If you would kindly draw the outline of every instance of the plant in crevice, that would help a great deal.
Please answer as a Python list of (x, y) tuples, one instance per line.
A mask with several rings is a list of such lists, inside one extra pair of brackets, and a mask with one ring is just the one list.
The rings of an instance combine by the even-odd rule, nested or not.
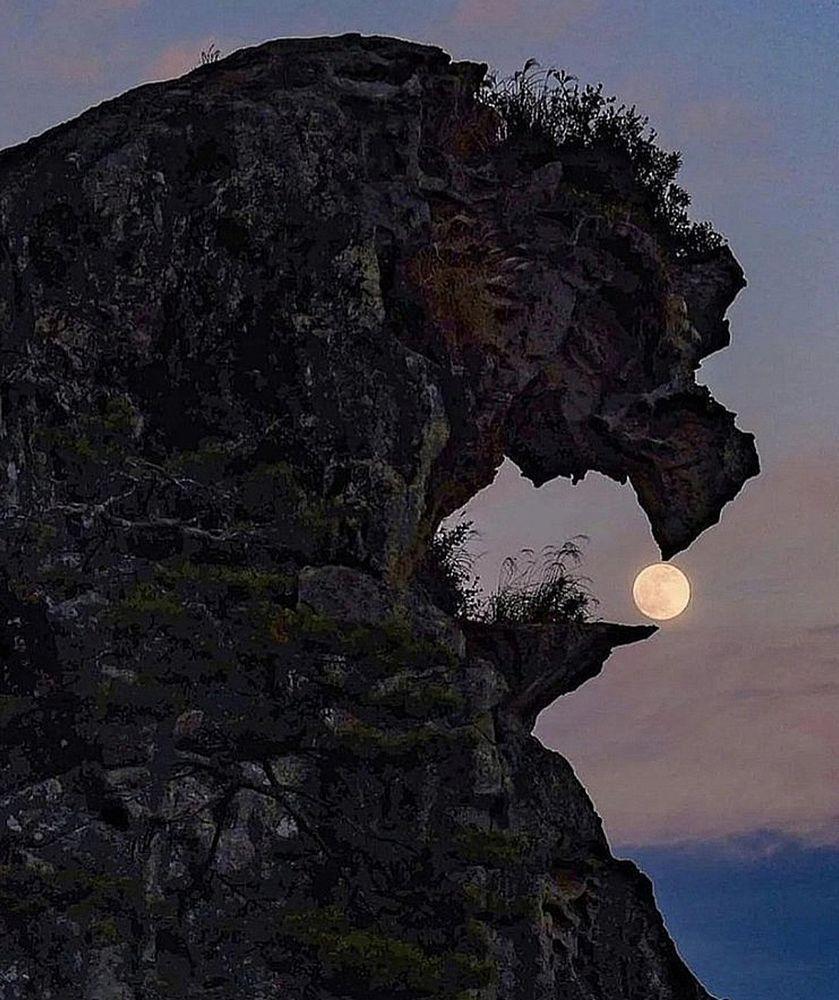
[(207, 49), (201, 51), (200, 56), (200, 61), (199, 65), (203, 66), (217, 62), (221, 57), (221, 51), (216, 47), (215, 42), (210, 42), (210, 43)]
[(430, 315), (452, 346), (479, 345), (485, 350), (497, 347), (502, 330), (501, 312), (508, 303), (512, 272), (520, 260), (505, 250), (501, 238), (487, 223), (465, 212), (439, 208), (432, 224), (430, 243), (419, 250), (405, 265), (406, 278), (419, 292)]

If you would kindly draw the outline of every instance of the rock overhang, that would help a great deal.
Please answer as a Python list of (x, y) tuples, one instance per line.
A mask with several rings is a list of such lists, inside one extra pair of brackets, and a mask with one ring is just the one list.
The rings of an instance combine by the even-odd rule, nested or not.
[[(315, 351), (336, 372), (351, 353), (378, 371), (402, 365), (406, 348), (414, 359), (394, 398), (365, 391), (381, 413), (402, 411), (378, 441), (374, 413), (361, 421), (352, 464), (339, 473), (325, 456), (314, 471), (327, 491), (342, 481), (356, 495), (369, 489), (372, 509), (389, 493), (389, 508), (376, 516), (391, 523), (344, 556), (392, 567), (448, 513), (488, 482), (505, 454), (537, 485), (560, 475), (579, 480), (590, 468), (633, 486), (665, 559), (688, 546), (759, 468), (754, 442), (693, 378), (701, 359), (729, 343), (726, 309), (746, 280), (727, 246), (691, 263), (663, 259), (657, 241), (628, 219), (596, 232), (579, 227), (585, 217), (563, 189), (563, 162), (535, 166), (509, 146), (473, 161), (439, 147), (471, 107), (487, 65), (454, 61), (440, 48), (397, 39), (354, 34), (280, 40), (245, 49), (173, 81), (144, 85), (0, 155), (0, 220), (8, 245), (1, 274), (16, 304), (8, 336), (19, 343), (44, 330), (49, 342), (88, 343), (90, 365), (122, 368), (117, 382), (137, 389), (139, 408), (159, 406), (205, 377), (195, 345), (231, 356), (236, 427), (247, 424), (245, 363), (263, 368), (263, 382)], [(504, 263), (475, 273), (467, 346), (406, 268), (427, 248), (445, 253), (448, 239), (454, 255), (495, 253)], [(339, 387), (327, 376), (304, 402), (321, 410), (301, 444), (314, 454), (336, 440), (334, 403), (358, 377), (350, 373)], [(80, 296), (100, 303), (69, 315), (55, 301), (69, 272)], [(192, 315), (193, 331), (177, 333), (178, 317), (213, 292), (230, 300), (211, 303), (206, 322)], [(104, 255), (85, 239), (101, 204), (111, 221)], [(150, 298), (132, 296), (138, 258), (161, 290)], [(333, 175), (309, 185), (312, 158), (331, 149)], [(269, 172), (255, 170), (256, 144), (283, 149)], [(223, 436), (224, 426), (198, 418), (191, 438)], [(319, 101), (341, 112), (332, 122), (306, 117)], [(260, 137), (245, 108), (271, 107)], [(617, 187), (632, 188), (618, 163), (602, 167)], [(37, 259), (62, 260), (71, 246), (76, 259), (49, 274)], [(301, 270), (316, 261), (321, 273), (314, 285), (301, 285)], [(332, 306), (324, 306), (318, 285), (341, 290)], [(238, 326), (255, 347), (243, 352), (232, 336)], [(456, 263), (440, 274), (441, 283), (464, 278)], [(196, 237), (209, 249), (201, 258), (191, 253), (186, 241)], [(89, 384), (94, 370), (85, 371), (82, 353), (72, 372)], [(132, 195), (116, 192), (132, 162)], [(274, 411), (257, 416), (262, 425), (287, 417)], [(452, 230), (453, 215), (466, 220), (468, 235)], [(392, 341), (385, 350), (368, 348), (382, 337)], [(37, 236), (28, 249), (20, 241), (23, 231)], [(122, 276), (113, 261), (131, 261)], [(159, 387), (153, 399), (142, 383)]]

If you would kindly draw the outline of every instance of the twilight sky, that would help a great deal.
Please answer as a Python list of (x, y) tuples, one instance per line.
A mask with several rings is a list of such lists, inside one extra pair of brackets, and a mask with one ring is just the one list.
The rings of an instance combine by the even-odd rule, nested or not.
[[(763, 470), (723, 512), (722, 520), (674, 560), (691, 578), (695, 598), (684, 616), (664, 625), (650, 642), (615, 653), (600, 678), (543, 712), (537, 736), (569, 757), (595, 800), (614, 846), (643, 859), (682, 951), (710, 987), (736, 1000), (820, 1000), (839, 993), (839, 903), (839, 434), (837, 321), (839, 314), (837, 143), (839, 136), (839, 4), (834, 0), (396, 0), (237, 0), (0, 0), (0, 147), (15, 144), (141, 82), (178, 75), (191, 68), (212, 39), (224, 53), (274, 37), (363, 31), (440, 44), (456, 57), (477, 59), (508, 73), (532, 56), (567, 69), (648, 114), (663, 146), (684, 153), (680, 183), (692, 194), (694, 217), (710, 219), (729, 239), (749, 282), (729, 311), (734, 344), (706, 361), (698, 375), (756, 436)], [(592, 474), (576, 488), (561, 480), (536, 490), (507, 462), (493, 486), (474, 499), (466, 511), (481, 531), (479, 570), (491, 587), (503, 555), (584, 532), (590, 536), (585, 567), (607, 620), (641, 621), (629, 594), (635, 572), (659, 556), (631, 490)], [(816, 930), (803, 934), (781, 915), (805, 914)], [(778, 920), (763, 920), (770, 891)]]

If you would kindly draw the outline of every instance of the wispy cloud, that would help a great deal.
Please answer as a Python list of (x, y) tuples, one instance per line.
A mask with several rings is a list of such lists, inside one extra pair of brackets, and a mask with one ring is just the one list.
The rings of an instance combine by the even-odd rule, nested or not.
[(768, 142), (776, 135), (776, 128), (766, 108), (744, 100), (727, 97), (688, 101), (681, 113), (685, 128), (691, 135), (706, 141), (727, 145), (757, 145)]
[(144, 75), (147, 79), (160, 80), (177, 77), (195, 68), (200, 59), (200, 52), (207, 48), (208, 42), (203, 41), (180, 42), (167, 46), (154, 58)]
[(459, 0), (454, 9), (451, 19), (452, 26), (472, 31), (529, 30), (554, 31), (595, 12), (599, 6), (599, 0)]
[(63, 14), (68, 13), (99, 13), (109, 11), (125, 11), (140, 8), (145, 4), (147, 0), (54, 0), (53, 10)]
[[(810, 843), (839, 843), (839, 526), (839, 451), (833, 446), (814, 446), (764, 460), (764, 470), (724, 512), (722, 520), (675, 560), (694, 582), (694, 596), (687, 612), (645, 643), (616, 652), (601, 676), (544, 711), (536, 731), (542, 742), (567, 756), (589, 789), (612, 838), (622, 844), (712, 840), (769, 830)], [(598, 610), (609, 620), (638, 621), (631, 599), (633, 572), (658, 557), (631, 492), (596, 476), (574, 488), (559, 482), (534, 490), (510, 467), (505, 467), (497, 483), (474, 500), (468, 511), (483, 534), (476, 548), (487, 553), (477, 565), (490, 589), (502, 557), (527, 544), (533, 547), (583, 531), (592, 535), (583, 568), (602, 604)]]
[(839, 648), (830, 629), (781, 630), (767, 622), (765, 628), (692, 629), (688, 632), (660, 633), (653, 641), (617, 653), (603, 676), (575, 695), (559, 701), (540, 718), (537, 732), (544, 743), (566, 753), (589, 789), (612, 837), (622, 844), (649, 844), (740, 837), (768, 831), (812, 844), (839, 844)]

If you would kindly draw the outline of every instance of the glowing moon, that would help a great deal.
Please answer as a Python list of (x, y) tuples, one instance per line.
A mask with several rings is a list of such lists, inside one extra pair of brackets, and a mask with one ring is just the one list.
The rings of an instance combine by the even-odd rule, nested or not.
[(638, 608), (647, 617), (657, 620), (666, 620), (675, 617), (684, 611), (690, 601), (690, 584), (684, 573), (676, 567), (667, 563), (657, 563), (648, 566), (636, 576), (633, 586), (633, 597)]

